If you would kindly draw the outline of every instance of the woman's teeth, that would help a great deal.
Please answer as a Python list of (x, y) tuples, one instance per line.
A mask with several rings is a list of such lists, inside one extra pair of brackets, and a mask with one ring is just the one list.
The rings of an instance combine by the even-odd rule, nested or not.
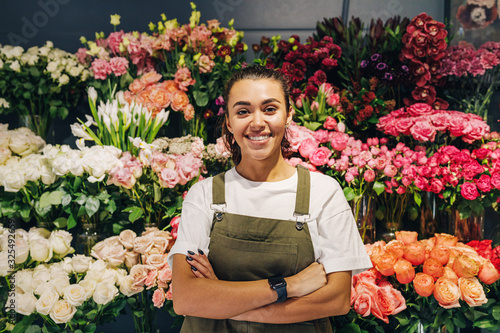
[(266, 139), (269, 138), (269, 135), (264, 135), (266, 136), (249, 136), (250, 139), (254, 141), (261, 141)]

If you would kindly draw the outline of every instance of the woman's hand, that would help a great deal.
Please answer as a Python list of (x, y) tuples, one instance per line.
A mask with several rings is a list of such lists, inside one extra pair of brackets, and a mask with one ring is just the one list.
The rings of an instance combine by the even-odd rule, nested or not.
[(214, 272), (212, 267), (207, 257), (202, 250), (198, 250), (198, 254), (192, 251), (188, 251), (188, 255), (185, 260), (191, 265), (191, 269), (194, 275), (199, 278), (206, 278), (215, 280), (219, 280), (218, 279)]
[(316, 262), (314, 262), (298, 273), (292, 276), (285, 278), (285, 280), (287, 283), (287, 291), (288, 297), (300, 297), (309, 294), (326, 285), (327, 279), (325, 271), (323, 265)]

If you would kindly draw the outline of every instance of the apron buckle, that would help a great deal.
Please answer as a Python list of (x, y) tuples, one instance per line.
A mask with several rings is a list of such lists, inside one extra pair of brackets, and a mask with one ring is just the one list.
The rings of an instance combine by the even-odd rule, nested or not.
[(296, 224), (296, 229), (298, 230), (302, 230), (303, 228), (303, 223), (299, 221), (297, 221)]
[(217, 212), (216, 214), (215, 212), (215, 217), (217, 221), (221, 221), (223, 218), (223, 212)]
[(310, 214), (300, 214), (294, 213), (294, 215), (296, 219), (296, 226), (295, 224), (296, 229), (300, 231), (301, 230), (303, 229), (304, 225), (310, 217)]

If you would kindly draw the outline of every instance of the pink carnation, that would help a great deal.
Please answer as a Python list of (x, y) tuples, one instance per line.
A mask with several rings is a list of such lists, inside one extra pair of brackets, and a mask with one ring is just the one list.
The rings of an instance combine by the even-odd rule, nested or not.
[(127, 59), (122, 57), (115, 57), (110, 60), (110, 65), (111, 69), (115, 75), (116, 76), (120, 76), (126, 74), (129, 66), (129, 63)]
[(192, 78), (190, 70), (186, 67), (181, 67), (183, 68), (178, 69), (175, 75), (174, 81), (178, 84), (180, 90), (187, 91), (189, 86), (194, 85), (196, 81)]
[(106, 60), (102, 59), (95, 59), (92, 63), (92, 70), (96, 79), (104, 80), (106, 79), (108, 75), (112, 73), (112, 69), (110, 65)]

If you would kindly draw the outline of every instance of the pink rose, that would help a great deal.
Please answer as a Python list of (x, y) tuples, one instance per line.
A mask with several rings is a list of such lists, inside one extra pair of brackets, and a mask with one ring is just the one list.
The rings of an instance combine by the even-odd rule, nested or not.
[(171, 283), (168, 290), (165, 294), (165, 296), (167, 300), (171, 300), (173, 299), (172, 294), (172, 285)]
[(479, 195), (479, 193), (475, 184), (470, 182), (465, 182), (465, 183), (461, 185), (461, 194), (465, 199), (470, 200), (475, 200)]
[(474, 181), (480, 191), (485, 192), (490, 192), (492, 188), (491, 184), (491, 180), (490, 176), (486, 175), (487, 174), (483, 174), (478, 178), (480, 179), (475, 179)]
[(328, 116), (325, 121), (323, 125), (324, 128), (328, 130), (335, 130), (337, 126), (337, 122), (334, 117)]
[(400, 118), (396, 120), (395, 119), (394, 126), (395, 128), (398, 133), (404, 134), (406, 135), (410, 133), (411, 132), (409, 132), (414, 123), (414, 119), (412, 118)]
[(310, 163), (316, 166), (321, 166), (327, 163), (332, 153), (331, 152), (327, 147), (320, 147), (313, 151), (309, 156)]
[(159, 288), (154, 291), (152, 299), (155, 307), (160, 308), (163, 306), (165, 299), (165, 292), (160, 288)]
[(375, 175), (376, 177), (375, 171), (371, 169), (366, 169), (363, 175), (365, 181), (369, 182), (373, 182), (375, 179)]
[(109, 171), (109, 177), (107, 181), (107, 184), (113, 184), (117, 186), (120, 186), (125, 188), (130, 189), (135, 185), (136, 181), (136, 179), (133, 174), (129, 168), (123, 168), (118, 166)]
[(461, 295), (459, 287), (451, 280), (447, 278), (442, 277), (437, 280), (435, 284), (434, 291), (433, 293), (436, 300), (438, 301), (439, 305), (446, 309), (455, 308), (460, 306), (459, 300)]
[(92, 70), (96, 79), (104, 80), (106, 79), (108, 75), (112, 73), (112, 69), (110, 65), (106, 60), (102, 59), (95, 59), (92, 63)]
[(465, 133), (470, 131), (470, 125), (468, 124), (468, 120), (463, 117), (457, 116), (452, 116), (449, 123), (449, 128), (450, 134), (456, 137), (460, 137), (464, 135)]
[(319, 129), (314, 132), (314, 137), (318, 143), (325, 143), (329, 141), (330, 139), (330, 135), (328, 131)]
[(301, 156), (307, 159), (313, 151), (317, 149), (319, 145), (319, 143), (314, 139), (305, 139), (300, 145), (298, 149), (299, 152)]
[(436, 132), (436, 130), (429, 121), (425, 120), (420, 120), (415, 122), (415, 123), (410, 130), (410, 132), (415, 139), (419, 141), (429, 141), (433, 142), (435, 138)]
[(200, 173), (200, 169), (203, 163), (201, 159), (194, 156), (193, 152), (189, 152), (179, 157), (176, 162), (177, 169), (180, 177), (179, 184), (183, 185), (194, 178)]
[(391, 177), (391, 178), (396, 176), (398, 169), (393, 165), (387, 165), (384, 169), (384, 173), (387, 177)]
[(163, 168), (165, 169), (162, 169), (158, 176), (159, 176), (159, 180), (160, 186), (167, 188), (173, 188), (180, 182), (180, 178), (179, 175), (176, 170), (168, 168)]
[(374, 300), (378, 307), (382, 313), (382, 318), (378, 318), (384, 320), (387, 324), (389, 321), (387, 316), (391, 315), (395, 315), (402, 311), (406, 309), (406, 301), (400, 291), (395, 289), (389, 284), (388, 284), (378, 289), (375, 295)]
[(133, 279), (133, 286), (136, 287), (141, 287), (145, 285), (146, 280), (148, 277), (150, 271), (152, 270), (157, 271), (154, 268), (147, 265), (137, 264), (132, 267), (129, 274)]
[(150, 269), (144, 282), (144, 285), (148, 288), (146, 289), (150, 289), (156, 286), (156, 282), (158, 273), (157, 269), (151, 266), (151, 269)]
[(438, 112), (440, 113), (432, 114), (430, 118), (432, 124), (436, 129), (436, 130), (444, 132), (448, 129), (449, 123), (451, 116), (446, 112)]
[(333, 132), (330, 137), (331, 141), (331, 145), (334, 150), (340, 151), (344, 150), (347, 146), (347, 143), (349, 139), (349, 137), (347, 134), (339, 132)]
[(418, 116), (429, 115), (436, 111), (428, 104), (426, 103), (416, 103), (407, 108), (408, 115), (409, 114), (412, 116)]
[(500, 172), (496, 171), (492, 173), (491, 180), (491, 185), (497, 189), (500, 189)]
[(346, 172), (345, 177), (346, 182), (350, 183), (351, 182), (354, 180), (354, 175), (352, 173), (348, 172)]
[(188, 91), (188, 87), (195, 84), (196, 80), (192, 79), (191, 73), (188, 67), (182, 67), (175, 72), (175, 77), (174, 82), (176, 82), (181, 90), (186, 91)]
[(126, 74), (129, 66), (129, 63), (127, 59), (122, 57), (115, 57), (110, 60), (110, 65), (111, 69), (115, 75), (116, 76), (120, 76)]

